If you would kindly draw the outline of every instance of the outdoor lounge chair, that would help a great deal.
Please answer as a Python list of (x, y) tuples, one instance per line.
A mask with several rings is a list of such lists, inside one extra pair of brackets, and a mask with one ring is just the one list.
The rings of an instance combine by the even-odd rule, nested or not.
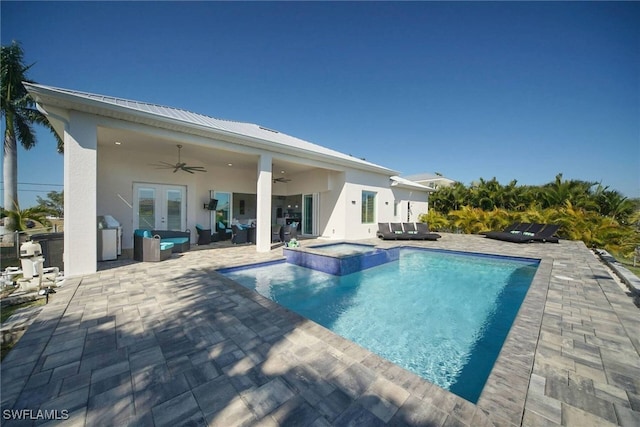
[(533, 240), (537, 242), (544, 242), (559, 243), (559, 238), (553, 235), (559, 230), (560, 226), (556, 224), (547, 224), (543, 229), (535, 233)]
[(389, 223), (380, 223), (379, 221), (378, 226), (377, 237), (381, 238), (384, 240), (396, 240), (396, 234), (391, 232), (389, 227)]
[[(539, 224), (537, 223), (529, 224), (524, 223), (529, 226), (523, 232), (518, 230), (525, 228), (522, 223), (520, 227), (509, 232), (489, 232), (484, 235), (487, 237), (493, 239), (516, 243), (527, 243), (536, 241), (539, 232), (543, 230), (546, 226), (545, 224)], [(555, 233), (556, 229), (551, 234)]]
[(489, 233), (512, 232), (510, 231), (525, 231), (532, 224), (528, 223), (525, 223), (516, 222), (512, 223), (503, 230), (499, 231), (485, 231), (478, 233), (482, 235), (486, 235)]
[(412, 236), (412, 234), (407, 231), (405, 231), (401, 223), (392, 222), (391, 224), (390, 222), (390, 228), (391, 232), (395, 234), (396, 238), (396, 240), (411, 240)]
[(408, 238), (413, 240), (417, 240), (417, 231), (414, 223), (413, 223), (406, 222), (402, 223), (402, 226), (404, 233), (408, 234)]
[(523, 223), (515, 222), (506, 227), (504, 230), (496, 230), (483, 232), (479, 233), (486, 236), (496, 235), (500, 235), (500, 233), (516, 233), (520, 232), (521, 233), (527, 230), (532, 224), (530, 223)]
[(427, 223), (417, 222), (415, 225), (417, 233), (416, 238), (420, 240), (430, 240), (434, 241), (442, 237), (439, 234), (430, 232), (429, 228)]

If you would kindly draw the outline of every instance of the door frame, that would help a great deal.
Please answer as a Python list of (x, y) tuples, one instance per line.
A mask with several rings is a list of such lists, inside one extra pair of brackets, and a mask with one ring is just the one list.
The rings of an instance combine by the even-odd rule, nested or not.
[[(302, 195), (302, 216), (301, 220), (302, 222), (302, 226), (301, 231), (303, 235), (314, 236), (318, 236), (319, 222), (318, 218), (319, 216), (319, 193), (307, 193)], [(311, 212), (307, 212), (307, 208), (306, 201), (309, 196), (312, 204), (311, 208)], [(310, 233), (306, 226), (307, 222), (308, 215), (311, 215), (311, 228)]]
[(168, 205), (167, 204), (167, 191), (180, 191), (181, 195), (180, 214), (181, 218), (179, 231), (183, 231), (187, 229), (187, 197), (188, 187), (183, 185), (167, 184), (143, 182), (133, 182), (133, 221), (134, 229), (141, 228), (149, 228), (147, 227), (141, 227), (139, 213), (139, 191), (142, 189), (149, 189), (154, 191), (154, 217), (155, 223), (153, 229), (162, 230), (167, 230)]

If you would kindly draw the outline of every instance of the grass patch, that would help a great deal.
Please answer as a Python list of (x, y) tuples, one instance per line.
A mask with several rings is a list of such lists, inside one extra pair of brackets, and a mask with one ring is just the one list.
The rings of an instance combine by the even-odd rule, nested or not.
[(632, 272), (634, 274), (640, 278), (640, 259), (639, 257), (636, 261), (636, 266), (634, 266), (633, 257), (629, 258), (619, 255), (621, 254), (616, 254), (612, 253), (616, 260), (626, 268)]
[(0, 324), (4, 323), (13, 313), (19, 309), (24, 308), (31, 307), (42, 306), (46, 304), (45, 298), (40, 298), (36, 300), (14, 305), (8, 306), (2, 309), (0, 313)]
[[(20, 304), (13, 305), (2, 308), (0, 312), (0, 324), (4, 323), (8, 318), (18, 310), (22, 308), (42, 306), (46, 304), (46, 300), (43, 298), (39, 298), (39, 299)], [(0, 346), (0, 360), (3, 360), (17, 342), (22, 335), (23, 331), (22, 333), (18, 333), (17, 339), (12, 343)]]

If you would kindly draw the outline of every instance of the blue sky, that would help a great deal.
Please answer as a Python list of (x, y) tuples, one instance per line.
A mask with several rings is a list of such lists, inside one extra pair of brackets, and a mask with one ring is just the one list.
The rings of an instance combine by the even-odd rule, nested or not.
[[(398, 170), (403, 175), (434, 171), (467, 184), (479, 178), (536, 185), (553, 181), (558, 172), (568, 179), (598, 181), (631, 197), (640, 197), (640, 25), (640, 4), (633, 2), (471, 2), (248, 3), (190, 2), (0, 2), (2, 45), (20, 40), (28, 63), (34, 63), (28, 77), (42, 84), (163, 104), (217, 117), (255, 123)], [(63, 159), (55, 151), (54, 138), (40, 130), (37, 149), (19, 152), (19, 182), (46, 184), (50, 186), (19, 185), (21, 206), (35, 205), (35, 197), (63, 187)]]

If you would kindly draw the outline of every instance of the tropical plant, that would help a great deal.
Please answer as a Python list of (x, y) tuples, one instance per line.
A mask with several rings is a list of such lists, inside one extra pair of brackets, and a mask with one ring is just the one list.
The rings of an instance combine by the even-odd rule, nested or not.
[(22, 210), (10, 210), (2, 209), (1, 216), (5, 218), (5, 220), (10, 219), (9, 223), (5, 222), (5, 226), (10, 231), (24, 231), (28, 229), (28, 221), (34, 221), (44, 226), (50, 225), (50, 222), (45, 218), (49, 214), (48, 210), (44, 210), (38, 207), (33, 207)]
[(599, 184), (593, 195), (599, 213), (604, 216), (608, 216), (614, 218), (621, 223), (627, 223), (630, 217), (636, 209), (636, 207), (633, 201), (623, 196), (620, 192), (613, 190), (609, 190), (608, 187), (604, 187), (600, 184)]
[(595, 209), (597, 206), (595, 202), (590, 196), (590, 189), (597, 183), (578, 180), (562, 180), (564, 174), (560, 173), (556, 175), (554, 182), (547, 184), (542, 188), (541, 196), (544, 207), (562, 206), (566, 201), (570, 201), (574, 206), (589, 209)]
[(37, 206), (43, 210), (47, 211), (51, 214), (59, 218), (62, 218), (64, 214), (64, 192), (51, 191), (47, 193), (47, 200), (37, 195), (36, 200), (38, 204)]
[(44, 115), (35, 108), (35, 104), (21, 82), (31, 82), (26, 75), (31, 66), (24, 65), (24, 54), (20, 44), (14, 41), (10, 46), (1, 46), (0, 61), (0, 80), (1, 116), (5, 124), (4, 143), (3, 176), (4, 194), (4, 207), (19, 213), (19, 207), (17, 187), (17, 140), (27, 150), (33, 147), (37, 142), (33, 128), (33, 124), (40, 124), (51, 130), (57, 139), (58, 151), (62, 151), (63, 144)]
[(434, 209), (430, 209), (427, 214), (421, 214), (418, 219), (420, 222), (424, 222), (428, 224), (430, 230), (435, 231), (449, 231), (449, 221), (446, 216), (440, 213)]
[(448, 214), (451, 219), (451, 223), (455, 229), (459, 230), (464, 233), (473, 234), (488, 230), (487, 221), (487, 214), (484, 210), (467, 206), (463, 206), (460, 210), (453, 211)]
[(469, 204), (469, 191), (463, 183), (455, 182), (452, 186), (439, 188), (437, 191), (430, 196), (430, 205), (434, 210), (445, 214), (452, 210), (456, 210), (465, 205)]

